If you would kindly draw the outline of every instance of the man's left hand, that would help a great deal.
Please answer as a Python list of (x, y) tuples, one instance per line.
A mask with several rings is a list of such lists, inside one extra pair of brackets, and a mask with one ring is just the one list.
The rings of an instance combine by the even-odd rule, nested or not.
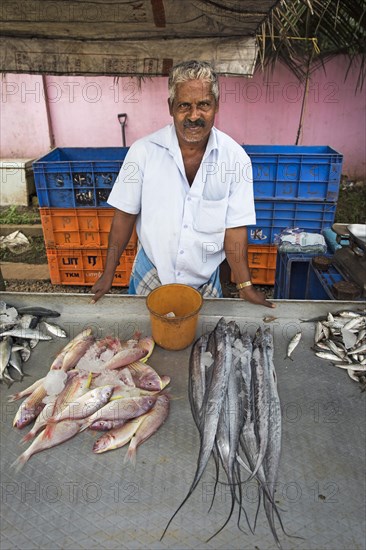
[(267, 300), (265, 296), (262, 292), (256, 290), (253, 286), (249, 286), (239, 290), (239, 297), (251, 303), (261, 305), (272, 308), (276, 308), (276, 304), (273, 303)]

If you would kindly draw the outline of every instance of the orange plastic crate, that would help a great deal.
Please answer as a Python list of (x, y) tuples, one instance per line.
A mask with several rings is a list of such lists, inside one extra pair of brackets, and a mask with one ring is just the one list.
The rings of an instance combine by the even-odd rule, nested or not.
[[(58, 248), (85, 247), (107, 247), (109, 233), (114, 213), (114, 209), (110, 208), (72, 208), (68, 209), (56, 208), (40, 208), (41, 219), (45, 244), (46, 248)], [(133, 233), (126, 249), (135, 249), (137, 245), (137, 236), (135, 227)]]
[[(72, 248), (74, 249), (46, 249), (51, 282), (54, 284), (65, 285), (88, 285), (92, 286), (98, 279), (102, 275), (105, 265), (107, 249)], [(136, 250), (129, 249), (124, 252), (121, 257), (115, 273), (112, 286), (128, 286), (132, 268), (136, 253)]]
[[(275, 281), (277, 247), (273, 245), (254, 245), (248, 244), (248, 260), (252, 283), (255, 284), (274, 285)], [(232, 282), (235, 282), (232, 277), (231, 275)]]

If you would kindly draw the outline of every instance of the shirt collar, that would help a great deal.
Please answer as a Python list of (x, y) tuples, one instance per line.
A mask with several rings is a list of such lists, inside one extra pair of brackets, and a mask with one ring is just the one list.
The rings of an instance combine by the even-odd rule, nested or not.
[[(169, 150), (172, 155), (174, 156), (176, 152), (180, 151), (179, 145), (174, 124), (171, 124), (166, 126), (157, 132), (156, 132), (150, 137), (150, 141)], [(211, 131), (204, 156), (204, 158), (208, 156), (213, 149), (218, 149), (217, 134), (217, 130), (214, 126)]]

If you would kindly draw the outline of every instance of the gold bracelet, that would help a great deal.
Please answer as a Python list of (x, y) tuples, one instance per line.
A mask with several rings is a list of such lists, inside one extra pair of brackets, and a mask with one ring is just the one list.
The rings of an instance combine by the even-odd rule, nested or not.
[(244, 282), (236, 284), (236, 289), (239, 290), (252, 285), (252, 282), (251, 281), (248, 281)]

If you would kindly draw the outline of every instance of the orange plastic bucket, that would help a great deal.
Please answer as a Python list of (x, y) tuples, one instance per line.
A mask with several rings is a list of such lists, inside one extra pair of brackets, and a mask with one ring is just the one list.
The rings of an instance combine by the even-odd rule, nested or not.
[[(199, 312), (203, 303), (202, 295), (195, 289), (186, 285), (180, 284), (163, 285), (151, 291), (146, 300), (146, 304), (150, 314), (152, 336), (155, 342), (161, 347), (168, 350), (178, 350), (186, 348), (194, 341)], [(174, 317), (165, 315), (173, 313)]]

